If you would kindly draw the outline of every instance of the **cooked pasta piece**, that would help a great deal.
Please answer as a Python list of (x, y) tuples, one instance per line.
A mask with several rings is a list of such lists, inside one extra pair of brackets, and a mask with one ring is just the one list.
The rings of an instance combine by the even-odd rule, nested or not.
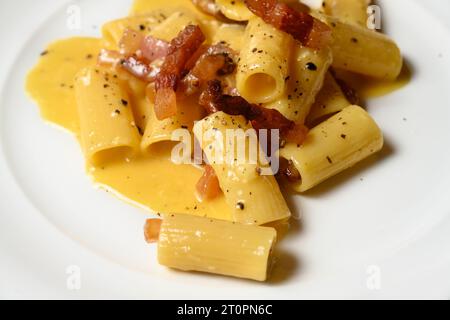
[(130, 15), (137, 15), (146, 14), (150, 12), (153, 12), (164, 18), (168, 17), (173, 13), (177, 11), (188, 12), (194, 14), (203, 20), (205, 19), (209, 19), (213, 20), (211, 16), (205, 14), (196, 7), (191, 0), (174, 0), (166, 1), (163, 5), (161, 2), (153, 0), (134, 0), (133, 5), (130, 12)]
[(108, 69), (97, 67), (91, 67), (83, 70), (77, 75), (75, 85), (76, 98), (80, 120), (81, 140), (84, 151), (88, 160), (94, 164), (100, 164), (109, 159), (114, 155), (124, 158), (130, 156), (136, 151), (139, 144), (140, 137), (133, 118), (132, 112), (130, 107), (128, 94), (122, 88), (116, 74), (111, 73)]
[(248, 9), (246, 5), (244, 0), (216, 0), (216, 2), (224, 16), (232, 20), (239, 21), (247, 21), (254, 17), (253, 13)]
[(194, 24), (195, 25), (199, 25), (206, 38), (207, 43), (212, 43), (212, 40), (220, 27), (222, 23), (214, 19), (203, 19), (194, 12), (190, 11), (176, 11), (171, 15), (163, 22), (159, 25), (155, 27), (151, 33), (151, 35), (162, 40), (169, 41), (176, 37), (180, 31), (182, 31), (186, 26)]
[(292, 162), (299, 173), (301, 178), (293, 184), (294, 189), (299, 192), (303, 192), (310, 189), (331, 177), (351, 167), (360, 161), (373, 154), (381, 150), (383, 146), (383, 136), (378, 126), (368, 113), (360, 107), (356, 106), (349, 106), (339, 113), (323, 123), (311, 130), (305, 142), (301, 147), (293, 144), (288, 144), (280, 150), (280, 156)]
[(240, 56), (236, 78), (238, 91), (246, 100), (252, 103), (266, 103), (271, 102), (281, 97), (285, 91), (285, 86), (286, 79), (289, 73), (289, 59), (291, 55), (293, 43), (293, 39), (287, 34), (276, 29), (259, 18), (254, 18), (249, 21), (244, 38), (244, 44)]
[(392, 80), (396, 79), (399, 75), (402, 69), (403, 61), (400, 50), (396, 44), (390, 38), (383, 34), (372, 31), (366, 28), (341, 22), (335, 18), (324, 16), (320, 17), (331, 26), (333, 33), (333, 40), (331, 43), (331, 47), (333, 55), (333, 67), (339, 68), (379, 79)]
[(188, 14), (184, 12), (177, 11), (171, 15), (160, 24), (155, 27), (150, 33), (153, 37), (170, 42), (173, 39), (187, 26), (193, 24), (198, 25), (199, 23), (197, 19), (192, 15)]
[(124, 33), (127, 28), (134, 30), (138, 30), (146, 35), (150, 33), (151, 30), (161, 22), (161, 17), (155, 16), (153, 13), (144, 15), (129, 17), (112, 21), (107, 23), (102, 26), (102, 35), (106, 49), (118, 49), (118, 44)]
[(130, 101), (131, 109), (136, 126), (140, 134), (142, 135), (146, 127), (151, 114), (152, 108), (149, 107), (149, 103), (146, 96), (146, 89), (148, 84), (144, 81), (134, 76), (121, 68), (116, 69), (118, 77), (123, 85), (123, 88), (127, 91)]
[(147, 100), (147, 107), (149, 111), (149, 119), (142, 139), (141, 146), (142, 151), (147, 152), (151, 152), (152, 146), (157, 143), (162, 142), (168, 142), (173, 141), (173, 134), (175, 130), (182, 129), (192, 130), (195, 121), (201, 120), (204, 114), (204, 109), (200, 106), (198, 104), (194, 96), (186, 98), (178, 103), (177, 113), (176, 115), (163, 120), (158, 120), (154, 111), (154, 104), (152, 99)]
[(311, 107), (315, 100), (317, 94), (321, 88), (326, 74), (332, 61), (332, 57), (330, 49), (326, 47), (320, 50), (316, 50), (296, 44), (294, 50), (290, 71), (286, 79), (286, 90), (280, 99), (263, 105), (270, 108), (280, 111), (284, 116), (293, 121), (303, 124), (310, 111)]
[[(231, 116), (221, 112), (216, 112), (194, 125), (194, 133), (207, 157), (208, 161), (217, 174), (221, 188), (224, 193), (227, 203), (233, 211), (233, 220), (238, 223), (262, 225), (268, 223), (289, 218), (291, 214), (277, 183), (273, 175), (261, 175), (262, 162), (258, 156), (258, 145), (256, 133), (243, 116)], [(237, 138), (229, 136), (236, 133)], [(243, 150), (237, 147), (244, 146)], [(234, 146), (229, 144), (234, 141)]]
[(356, 25), (363, 27), (367, 26), (368, 13), (367, 12), (371, 0), (324, 0), (323, 5), (324, 12), (329, 15), (337, 18), (343, 22)]
[(161, 265), (180, 270), (205, 272), (261, 281), (268, 280), (277, 234), (285, 233), (291, 214), (275, 176), (299, 193), (307, 191), (382, 149), (385, 140), (375, 121), (359, 105), (359, 97), (365, 99), (390, 92), (406, 84), (410, 76), (397, 45), (385, 35), (370, 30), (380, 14), (373, 5), (373, 14), (367, 10), (370, 0), (322, 0), (322, 9), (308, 7), (305, 0), (168, 0), (134, 0), (130, 16), (103, 24), (101, 38), (72, 38), (53, 43), (42, 52), (38, 64), (28, 76), (27, 89), (39, 104), (44, 118), (73, 132), (79, 139), (87, 164), (86, 168), (96, 183), (144, 209), (151, 209), (164, 219), (149, 219), (144, 230), (145, 240), (158, 246), (158, 259)]
[(244, 44), (244, 40), (245, 26), (236, 24), (223, 24), (217, 31), (213, 39), (213, 44), (224, 42), (234, 50), (237, 52), (240, 52)]
[[(271, 265), (271, 257), (277, 234), (274, 228), (254, 226), (248, 226), (225, 221), (176, 214), (164, 216), (159, 232), (152, 230), (153, 225), (160, 223), (149, 219), (145, 229), (153, 232), (146, 232), (150, 235), (159, 236), (158, 247), (158, 260), (160, 264), (168, 267), (185, 271), (195, 271), (204, 272), (262, 281), (267, 280)], [(150, 241), (154, 238), (150, 237)]]
[(277, 0), (246, 0), (246, 4), (250, 11), (267, 23), (284, 32), (290, 35), (304, 46), (312, 48), (319, 49), (327, 45), (331, 38), (331, 29), (325, 24), (308, 13), (309, 9), (297, 2), (297, 5), (290, 5)]
[(346, 97), (341, 88), (336, 81), (333, 76), (329, 71), (326, 75), (323, 87), (317, 95), (316, 100), (311, 109), (311, 111), (308, 117), (307, 123), (311, 124), (327, 116), (332, 115), (342, 110), (351, 104)]

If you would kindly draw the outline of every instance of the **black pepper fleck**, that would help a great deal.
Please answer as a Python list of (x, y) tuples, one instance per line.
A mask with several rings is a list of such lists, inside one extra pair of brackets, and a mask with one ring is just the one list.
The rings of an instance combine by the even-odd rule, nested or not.
[(236, 206), (238, 208), (236, 209), (243, 210), (245, 209), (245, 207), (244, 203), (240, 202), (238, 202)]
[(316, 71), (317, 69), (317, 67), (314, 63), (310, 62), (306, 64), (306, 68), (311, 71)]

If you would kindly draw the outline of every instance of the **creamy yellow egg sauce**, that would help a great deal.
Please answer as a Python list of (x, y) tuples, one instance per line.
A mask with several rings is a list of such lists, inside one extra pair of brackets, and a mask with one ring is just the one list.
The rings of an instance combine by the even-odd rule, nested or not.
[(59, 125), (75, 133), (79, 131), (79, 118), (75, 99), (74, 80), (74, 75), (80, 71), (83, 67), (96, 64), (97, 60), (97, 55), (101, 48), (101, 40), (93, 38), (71, 38), (73, 39), (61, 40), (51, 44), (46, 50), (42, 52), (40, 61), (29, 74), (26, 86), (28, 92), (35, 101), (39, 104), (42, 117), (49, 121)]
[[(128, 162), (121, 159), (110, 159), (104, 164), (98, 167), (88, 164), (87, 171), (93, 178), (96, 183), (107, 188), (134, 204), (138, 204), (155, 212), (170, 213), (186, 213), (228, 220), (232, 213), (226, 204), (223, 196), (213, 201), (205, 202), (199, 202), (195, 194), (195, 186), (202, 173), (200, 169), (190, 165), (175, 165), (170, 161), (171, 147), (167, 144), (161, 144), (152, 149), (152, 155), (140, 155)], [(96, 63), (97, 55), (101, 47), (101, 40), (92, 38), (73, 38), (58, 41), (50, 45), (43, 53), (38, 63), (29, 74), (26, 85), (29, 95), (39, 104), (42, 118), (69, 130), (79, 137), (79, 130), (78, 115), (73, 86), (75, 76), (82, 68)]]
[(390, 81), (384, 81), (359, 75), (341, 70), (336, 71), (338, 77), (346, 82), (351, 88), (355, 89), (360, 97), (365, 100), (367, 99), (381, 97), (389, 94), (400, 89), (408, 84), (411, 80), (412, 75), (410, 70), (405, 63), (399, 76), (396, 80)]
[[(109, 159), (106, 163), (100, 166), (87, 165), (87, 171), (98, 185), (105, 187), (131, 203), (147, 208), (155, 212), (170, 213), (185, 213), (229, 220), (232, 212), (228, 207), (223, 196), (213, 201), (200, 202), (195, 195), (195, 186), (202, 173), (200, 169), (190, 165), (175, 165), (170, 160), (171, 144), (159, 144), (152, 148), (151, 156), (142, 154), (128, 161), (118, 158)], [(96, 63), (97, 54), (104, 45), (101, 39), (91, 38), (71, 38), (52, 43), (42, 54), (38, 63), (29, 74), (26, 85), (27, 91), (39, 106), (43, 118), (72, 132), (79, 139), (79, 121), (74, 90), (74, 77), (81, 69)], [(405, 85), (410, 80), (410, 73), (405, 66), (399, 79), (393, 82), (381, 82), (353, 75), (343, 78), (365, 98), (387, 94)], [(137, 15), (157, 11), (167, 16), (177, 10), (196, 11), (203, 22), (211, 21), (211, 30), (215, 20), (197, 11), (190, 1), (182, 0), (161, 1), (135, 0), (130, 14)]]

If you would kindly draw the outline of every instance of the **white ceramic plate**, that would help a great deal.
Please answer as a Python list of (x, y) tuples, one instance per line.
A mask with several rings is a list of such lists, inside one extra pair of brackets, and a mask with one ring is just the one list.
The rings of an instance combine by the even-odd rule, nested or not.
[[(385, 133), (387, 144), (384, 152), (326, 183), (307, 195), (291, 199), (290, 204), (302, 212), (302, 227), (295, 224), (291, 233), (281, 244), (281, 259), (272, 281), (264, 284), (215, 276), (174, 272), (157, 265), (155, 249), (143, 243), (142, 228), (147, 214), (116, 199), (108, 193), (94, 189), (84, 171), (83, 159), (76, 141), (69, 135), (45, 124), (39, 117), (38, 108), (26, 96), (23, 88), (26, 74), (48, 42), (58, 38), (76, 35), (98, 35), (101, 22), (127, 14), (130, 2), (120, 0), (81, 0), (77, 2), (16, 0), (0, 2), (1, 75), (0, 120), (0, 298), (158, 298), (201, 299), (205, 298), (264, 299), (344, 298), (450, 298), (450, 42), (450, 32), (437, 16), (448, 17), (450, 6), (449, 1), (381, 1), (385, 30), (398, 42), (413, 73), (413, 80), (407, 87), (388, 96), (370, 101), (368, 108)], [(82, 25), (81, 30), (68, 30), (67, 17), (79, 6)]]

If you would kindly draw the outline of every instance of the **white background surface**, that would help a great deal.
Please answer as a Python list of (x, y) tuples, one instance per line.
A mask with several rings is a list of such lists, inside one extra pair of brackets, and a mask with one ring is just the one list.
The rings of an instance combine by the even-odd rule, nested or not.
[[(304, 218), (303, 231), (293, 230), (293, 235), (282, 244), (282, 249), (298, 257), (295, 262), (284, 259), (284, 267), (294, 274), (275, 283), (262, 284), (211, 276), (195, 275), (173, 272), (157, 266), (154, 251), (143, 243), (140, 227), (146, 217), (141, 212), (93, 188), (84, 174), (80, 151), (71, 137), (42, 123), (38, 117), (37, 108), (22, 95), (23, 75), (42, 44), (65, 32), (57, 28), (57, 16), (49, 20), (56, 22), (45, 25), (40, 33), (35, 32), (56, 11), (64, 12), (66, 1), (0, 1), (0, 35), (3, 43), (0, 55), (0, 128), (2, 148), (0, 158), (0, 298), (307, 298), (450, 298), (450, 221), (449, 122), (449, 34), (429, 16), (407, 6), (388, 4), (397, 10), (386, 12), (387, 28), (399, 42), (414, 70), (414, 78), (409, 87), (391, 96), (371, 102), (369, 109), (385, 131), (393, 152), (385, 152), (378, 163), (366, 163), (349, 174), (336, 178), (318, 192), (309, 195), (300, 202)], [(450, 6), (448, 1), (397, 1), (402, 4), (417, 3), (428, 8), (450, 28)], [(68, 291), (66, 268), (72, 265), (80, 266), (82, 273), (82, 288), (78, 291)], [(109, 1), (109, 10), (90, 11), (88, 19), (101, 21), (108, 17), (120, 16), (122, 4), (114, 8), (115, 1)], [(369, 290), (366, 285), (368, 268), (375, 264), (381, 272), (381, 290)], [(89, 33), (98, 32), (90, 25), (85, 27)], [(418, 14), (421, 19), (417, 23), (411, 13)], [(65, 172), (70, 172), (67, 179), (59, 179)], [(75, 195), (68, 190), (78, 190)]]

